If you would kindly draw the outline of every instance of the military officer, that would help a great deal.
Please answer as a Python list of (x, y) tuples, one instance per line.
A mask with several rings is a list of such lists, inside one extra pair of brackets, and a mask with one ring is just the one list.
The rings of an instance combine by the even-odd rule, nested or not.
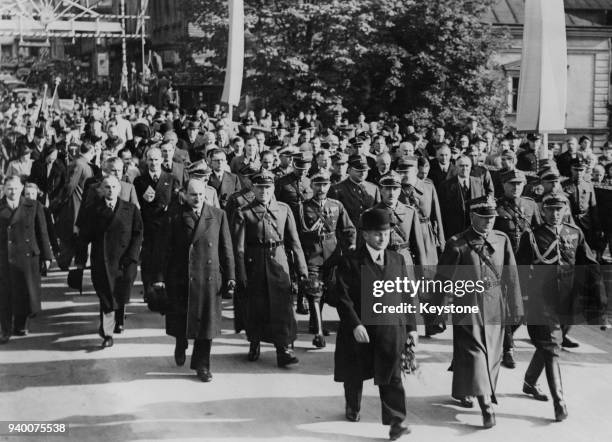
[[(294, 218), (298, 219), (300, 207), (304, 201), (312, 198), (312, 191), (309, 177), (308, 179), (307, 174), (312, 162), (312, 155), (307, 152), (301, 152), (293, 156), (293, 172), (283, 177), (279, 178), (275, 184), (275, 196), (277, 200), (286, 204), (291, 208)], [(297, 306), (297, 314), (309, 314), (307, 301), (302, 292), (298, 287)], [(293, 256), (289, 256), (292, 279), (295, 281), (295, 274), (293, 262)]]
[[(500, 176), (503, 188), (503, 196), (497, 200), (497, 217), (493, 228), (504, 233), (509, 237), (514, 253), (518, 248), (520, 238), (524, 232), (541, 224), (540, 212), (537, 204), (532, 198), (521, 196), (526, 182), (525, 174), (519, 170), (515, 169), (507, 171)], [(515, 368), (516, 364), (513, 355), (514, 342), (513, 341), (513, 334), (519, 326), (507, 324), (505, 329), (502, 365), (508, 368)]]
[(332, 163), (332, 172), (330, 177), (332, 186), (333, 185), (337, 184), (347, 178), (348, 159), (348, 155), (341, 152), (337, 152), (336, 154), (332, 155), (331, 159)]
[(250, 346), (248, 357), (250, 361), (258, 360), (260, 353), (260, 342), (269, 342), (275, 344), (277, 355), (277, 366), (283, 367), (298, 363), (298, 359), (289, 347), (296, 338), (297, 327), (292, 308), (291, 283), (289, 272), (288, 253), (292, 251), (297, 274), (300, 280), (307, 278), (308, 271), (292, 211), (288, 205), (274, 199), (274, 174), (263, 170), (252, 178), (255, 200), (238, 211), (233, 222), (233, 231), (236, 265), (237, 282), (248, 295), (246, 301), (246, 331)]
[(379, 180), (379, 184), (382, 201), (374, 206), (374, 208), (384, 210), (389, 213), (391, 229), (388, 249), (397, 252), (403, 256), (407, 266), (408, 273), (412, 278), (421, 277), (420, 272), (415, 272), (414, 267), (416, 265), (421, 266), (425, 251), (423, 237), (421, 234), (419, 216), (417, 209), (400, 202), (399, 199), (402, 189), (401, 176), (395, 172), (391, 171)]
[(333, 186), (330, 190), (329, 196), (340, 201), (345, 208), (353, 224), (357, 226), (362, 213), (376, 204), (380, 202), (380, 193), (377, 186), (371, 183), (366, 181), (369, 168), (367, 160), (364, 155), (355, 154), (350, 156), (348, 160), (348, 177), (341, 182)]
[(587, 164), (581, 158), (577, 158), (571, 161), (571, 168), (572, 178), (564, 183), (562, 187), (569, 200), (571, 213), (576, 225), (584, 232), (586, 241), (592, 249), (596, 249), (597, 234), (601, 231), (601, 227), (597, 208), (597, 204), (593, 185), (585, 180), (585, 175)]
[(320, 348), (325, 347), (325, 340), (323, 334), (321, 301), (325, 288), (326, 272), (330, 272), (329, 266), (335, 265), (342, 253), (355, 249), (356, 230), (341, 202), (327, 197), (330, 187), (330, 178), (328, 173), (320, 172), (311, 177), (311, 183), (313, 198), (304, 202), (298, 220), (298, 227), (301, 242), (308, 268), (308, 278), (304, 287), (309, 304), (310, 316), (310, 332), (314, 334), (313, 345)]
[(279, 165), (271, 171), (275, 174), (276, 180), (284, 176), (288, 175), (293, 172), (293, 157), (297, 154), (296, 149), (290, 146), (282, 148), (279, 152)]
[[(428, 178), (418, 179), (418, 159), (413, 156), (401, 158), (398, 162), (397, 171), (402, 178), (402, 191), (400, 195), (400, 202), (418, 210), (418, 227), (423, 244), (423, 252), (420, 257), (420, 263), (424, 278), (434, 276), (439, 254), (443, 250), (445, 242), (445, 235), (443, 229), (442, 217), (437, 192), (433, 182)], [(445, 330), (445, 324), (436, 324), (432, 323), (433, 318), (424, 314), (425, 324), (425, 334), (429, 337)], [(422, 295), (421, 301), (427, 301), (427, 295)]]
[(539, 169), (539, 161), (537, 156), (539, 148), (541, 144), (541, 139), (540, 134), (532, 133), (527, 136), (528, 144), (526, 145), (524, 150), (520, 152), (517, 156), (517, 163), (516, 167), (520, 170), (530, 172), (537, 172)]
[[(548, 400), (536, 384), (542, 371), (545, 371), (554, 406), (555, 418), (558, 421), (566, 420), (568, 414), (563, 395), (559, 358), (563, 336), (561, 324), (570, 324), (577, 321), (582, 313), (589, 324), (605, 324), (606, 296), (601, 281), (600, 267), (581, 230), (571, 224), (563, 223), (563, 213), (567, 208), (567, 200), (562, 193), (552, 192), (543, 198), (543, 224), (531, 231), (527, 231), (522, 235), (517, 253), (517, 264), (524, 266), (531, 266), (529, 272), (521, 272), (521, 284), (527, 298), (527, 320), (529, 336), (536, 349), (524, 377), (523, 392), (532, 396), (538, 400)], [(577, 302), (578, 295), (583, 297), (582, 302)], [(577, 306), (581, 306), (585, 311), (579, 312)], [(581, 266), (581, 271), (577, 273), (576, 266)]]
[[(510, 240), (506, 234), (492, 229), (497, 215), (495, 201), (491, 194), (468, 201), (471, 223), (469, 228), (449, 239), (440, 258), (437, 280), (449, 281), (473, 281), (482, 283), (485, 292), (472, 291), (461, 296), (451, 295), (454, 306), (478, 306), (479, 310), (453, 314), (453, 369), (452, 396), (465, 402), (466, 398), (476, 396), (482, 412), (484, 428), (491, 428), (496, 424), (492, 403), (497, 403), (495, 392), (502, 357), (504, 330), (503, 323), (518, 323), (523, 314), (523, 308), (517, 268)], [(441, 294), (440, 299), (446, 298)]]

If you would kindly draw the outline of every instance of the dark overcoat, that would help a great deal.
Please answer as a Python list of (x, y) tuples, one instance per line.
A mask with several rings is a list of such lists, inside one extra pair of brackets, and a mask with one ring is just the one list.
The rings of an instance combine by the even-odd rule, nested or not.
[[(478, 312), (453, 314), (453, 372), (452, 393), (453, 397), (489, 395), (495, 400), (495, 390), (502, 358), (504, 323), (513, 322), (524, 315), (518, 272), (510, 240), (504, 233), (493, 230), (485, 239), (470, 228), (465, 231), (449, 239), (439, 261), (437, 280), (466, 281), (488, 281), (490, 286), (481, 293), (472, 292), (461, 293), (456, 290), (446, 302), (459, 306), (479, 307)], [(441, 295), (439, 299), (447, 298)]]
[[(362, 323), (362, 305), (372, 300), (372, 280), (394, 280), (398, 277), (408, 277), (405, 260), (402, 255), (387, 249), (384, 253), (385, 266), (384, 270), (374, 263), (364, 244), (355, 251), (351, 252), (341, 258), (338, 272), (335, 304), (340, 318), (335, 354), (334, 380), (338, 382), (353, 382), (374, 378), (375, 385), (387, 385), (398, 371), (401, 363), (401, 357), (407, 338), (407, 330), (415, 324), (415, 314), (399, 314), (387, 315), (388, 319), (393, 322), (386, 325), (375, 325)], [(359, 325), (364, 325), (371, 341), (367, 344), (357, 343), (352, 332)], [(396, 293), (388, 304), (398, 304), (403, 301), (411, 300)]]
[(328, 196), (341, 202), (354, 225), (359, 229), (359, 222), (361, 214), (365, 211), (381, 201), (380, 194), (378, 187), (367, 181), (357, 184), (349, 178), (331, 187)]
[(241, 184), (238, 176), (232, 173), (225, 171), (220, 182), (215, 173), (211, 174), (208, 185), (215, 189), (222, 209), (225, 209), (229, 197), (241, 189)]
[(441, 211), (445, 214), (442, 220), (446, 237), (450, 237), (462, 232), (470, 226), (469, 213), (467, 202), (472, 199), (478, 198), (484, 196), (486, 192), (482, 179), (477, 177), (469, 176), (469, 194), (467, 198), (464, 198), (459, 181), (458, 176), (454, 176), (440, 184), (438, 191)]
[(245, 298), (236, 300), (239, 309), (242, 302), (244, 308), (247, 337), (252, 341), (270, 342), (281, 345), (288, 345), (296, 339), (297, 327), (293, 309), (288, 253), (292, 251), (296, 274), (307, 278), (308, 271), (293, 215), (288, 205), (273, 199), (266, 208), (256, 200), (239, 210), (235, 216), (233, 229), (237, 279)]
[(14, 212), (9, 208), (5, 196), (0, 201), (0, 310), (12, 312), (13, 315), (25, 316), (38, 313), (41, 309), (41, 290), (40, 259), (51, 260), (52, 256), (43, 207), (39, 202), (28, 200), (22, 198), (18, 207)]
[(166, 315), (166, 333), (172, 336), (199, 339), (213, 339), (221, 332), (222, 290), (230, 280), (235, 280), (234, 258), (228, 221), (225, 212), (220, 209), (204, 204), (199, 220), (191, 207), (185, 205), (172, 217), (166, 243), (165, 269), (162, 275), (171, 304), (170, 309)]
[(79, 226), (79, 245), (84, 248), (91, 242), (91, 275), (94, 288), (101, 301), (103, 310), (106, 313), (117, 309), (129, 302), (130, 294), (137, 271), (137, 265), (143, 237), (143, 227), (141, 215), (138, 209), (134, 204), (118, 199), (113, 211), (108, 206), (103, 198), (84, 208)]

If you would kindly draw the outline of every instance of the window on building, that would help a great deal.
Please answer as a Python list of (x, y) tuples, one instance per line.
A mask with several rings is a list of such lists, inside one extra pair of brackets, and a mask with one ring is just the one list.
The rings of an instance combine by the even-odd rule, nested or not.
[(516, 113), (518, 108), (519, 83), (519, 76), (512, 76), (511, 79), (511, 113)]

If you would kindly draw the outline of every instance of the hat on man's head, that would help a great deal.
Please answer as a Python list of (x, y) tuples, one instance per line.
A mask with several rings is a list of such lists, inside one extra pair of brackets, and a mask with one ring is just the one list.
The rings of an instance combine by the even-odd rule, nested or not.
[(141, 138), (146, 139), (150, 138), (150, 130), (149, 126), (143, 123), (138, 123), (134, 126), (133, 131), (133, 135)]
[(418, 158), (415, 156), (402, 156), (398, 161), (397, 168), (395, 169), (399, 172), (403, 172), (408, 170), (409, 168), (418, 166)]
[(267, 170), (262, 170), (254, 175), (251, 179), (251, 181), (254, 186), (265, 187), (269, 187), (274, 185), (274, 181), (275, 175)]
[(540, 179), (540, 181), (547, 182), (556, 181), (560, 179), (560, 175), (557, 169), (553, 167), (542, 168), (538, 173), (538, 175)]
[(386, 174), (379, 179), (378, 184), (381, 187), (385, 187), (402, 188), (402, 178), (398, 173), (394, 171), (390, 171), (390, 172)]
[(581, 136), (579, 140), (579, 144), (582, 144), (583, 141), (587, 141), (592, 142), (591, 138), (585, 135), (583, 136)]
[(347, 164), (349, 156), (346, 154), (342, 152), (338, 152), (331, 156), (332, 164)]
[(278, 151), (279, 156), (289, 156), (291, 157), (298, 154), (300, 152), (293, 146), (287, 146), (285, 147), (284, 147)]
[(354, 154), (349, 157), (348, 161), (349, 167), (350, 167), (356, 170), (363, 171), (371, 169), (368, 165), (366, 157), (364, 155)]
[(308, 152), (298, 152), (300, 153), (296, 153), (293, 157), (293, 167), (296, 169), (309, 169), (312, 162), (312, 155)]
[(521, 171), (516, 169), (514, 170), (507, 171), (502, 174), (500, 178), (502, 183), (516, 182), (520, 182), (525, 183), (526, 181), (526, 177), (524, 173)]
[(507, 133), (506, 134), (504, 137), (505, 140), (510, 140), (519, 139), (521, 138), (516, 131), (512, 130)]
[(212, 172), (211, 168), (208, 165), (205, 160), (200, 160), (190, 164), (186, 169), (189, 177), (198, 178), (204, 177), (210, 175)]
[(546, 195), (542, 200), (542, 207), (554, 207), (561, 208), (566, 206), (568, 202), (567, 198), (562, 193), (558, 192), (553, 192)]
[(391, 229), (390, 219), (390, 215), (388, 211), (383, 209), (370, 209), (363, 212), (360, 218), (360, 229), (364, 231), (382, 231)]
[(540, 134), (536, 133), (531, 133), (527, 135), (527, 140), (530, 141), (536, 141), (541, 139), (541, 138)]
[(484, 217), (492, 217), (497, 215), (496, 208), (496, 204), (495, 200), (493, 196), (489, 194), (478, 198), (473, 199), (468, 202), (469, 209), (471, 213)]
[(317, 173), (313, 176), (310, 178), (312, 184), (327, 184), (331, 182), (330, 175), (327, 173), (322, 171)]

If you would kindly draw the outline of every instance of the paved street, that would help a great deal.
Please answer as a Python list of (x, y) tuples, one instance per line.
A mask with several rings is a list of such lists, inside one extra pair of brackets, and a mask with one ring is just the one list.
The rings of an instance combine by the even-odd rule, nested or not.
[[(115, 338), (115, 347), (103, 350), (98, 349), (101, 339), (96, 335), (98, 302), (88, 280), (83, 296), (65, 288), (66, 273), (52, 272), (44, 281), (44, 312), (30, 324), (31, 333), (26, 337), (13, 339), (0, 349), (0, 420), (69, 422), (71, 440), (142, 441), (166, 440), (223, 441), (241, 440), (310, 441), (321, 440), (366, 441), (387, 439), (387, 428), (380, 425), (380, 406), (377, 389), (369, 382), (365, 386), (360, 423), (348, 423), (343, 420), (344, 403), (341, 386), (332, 380), (334, 336), (329, 337), (327, 349), (317, 350), (310, 345), (311, 335), (301, 334), (295, 346), (301, 365), (289, 371), (276, 368), (274, 348), (268, 345), (263, 347), (260, 362), (246, 362), (248, 344), (243, 335), (233, 334), (231, 304), (224, 310), (224, 335), (214, 341), (212, 359), (213, 383), (200, 383), (187, 367), (176, 367), (173, 358), (173, 339), (164, 335), (162, 316), (148, 312), (137, 287), (128, 311), (127, 332)], [(554, 423), (552, 403), (537, 402), (520, 393), (522, 376), (532, 351), (523, 326), (517, 333), (517, 355), (519, 364), (516, 370), (502, 369), (499, 385), (499, 404), (496, 409), (498, 425), (493, 430), (482, 431), (479, 409), (466, 410), (456, 406), (450, 398), (451, 373), (447, 371), (452, 351), (450, 333), (419, 342), (420, 374), (405, 381), (412, 434), (401, 440), (421, 440), (588, 441), (610, 440), (611, 429), (609, 400), (612, 396), (612, 332), (605, 335), (596, 328), (576, 327), (571, 334), (583, 344), (576, 351), (564, 352), (562, 359), (563, 378), (570, 418), (564, 423)], [(12, 440), (62, 440), (58, 437), (6, 438)], [(307, 329), (306, 317), (299, 317), (301, 332)], [(335, 319), (335, 313), (327, 309), (326, 319)]]

